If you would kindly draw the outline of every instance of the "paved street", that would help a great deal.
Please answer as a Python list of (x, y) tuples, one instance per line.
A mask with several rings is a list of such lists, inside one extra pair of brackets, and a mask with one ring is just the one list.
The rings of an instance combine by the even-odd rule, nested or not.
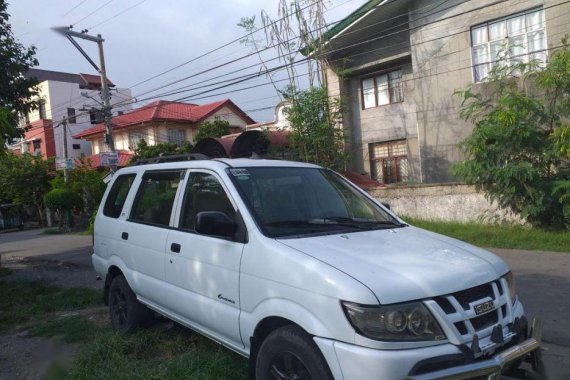
[[(518, 293), (523, 301), (528, 317), (539, 317), (544, 323), (543, 337), (545, 345), (545, 359), (553, 380), (568, 380), (570, 376), (570, 301), (570, 253), (539, 252), (492, 249), (508, 262), (516, 276)], [(97, 288), (103, 287), (103, 281), (95, 281), (95, 276), (90, 263), (91, 237), (73, 234), (61, 235), (43, 235), (39, 229), (26, 231), (5, 233), (0, 234), (0, 253), (2, 257), (2, 265), (14, 269), (12, 277), (26, 279), (44, 279), (52, 281), (63, 286), (83, 286)]]

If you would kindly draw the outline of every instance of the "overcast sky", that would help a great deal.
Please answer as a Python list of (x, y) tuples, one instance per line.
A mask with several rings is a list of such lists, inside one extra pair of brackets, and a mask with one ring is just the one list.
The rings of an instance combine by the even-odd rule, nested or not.
[[(9, 0), (8, 10), (14, 34), (24, 45), (36, 45), (39, 68), (50, 70), (75, 73), (96, 73), (91, 66), (67, 39), (51, 30), (52, 27), (74, 25), (74, 31), (89, 29), (89, 34), (101, 34), (105, 40), (105, 56), (108, 75), (118, 87), (132, 87), (132, 92), (141, 102), (138, 106), (148, 103), (144, 98), (155, 96), (160, 92), (142, 94), (146, 91), (229, 61), (250, 52), (249, 48), (236, 43), (146, 83), (135, 85), (140, 82), (201, 55), (243, 35), (244, 31), (236, 25), (243, 16), (259, 15), (262, 9), (276, 17), (277, 0), (168, 0)], [(229, 97), (258, 122), (273, 120), (273, 110), (259, 110), (276, 104), (279, 100), (271, 86), (264, 86), (227, 94), (222, 92), (269, 82), (265, 77), (201, 95), (194, 95), (202, 90), (197, 89), (179, 95), (161, 98), (174, 100), (184, 96), (195, 96), (185, 101), (201, 104)], [(327, 2), (327, 22), (331, 23), (340, 20), (365, 2), (365, 0), (333, 0)], [(253, 57), (223, 67), (215, 71), (197, 76), (161, 91), (169, 90), (221, 75), (257, 62)], [(80, 43), (98, 63), (98, 58), (94, 43)], [(254, 68), (233, 75), (238, 76), (260, 69)], [(275, 51), (271, 51), (266, 57), (278, 55)], [(202, 98), (207, 95), (215, 95), (208, 98)]]

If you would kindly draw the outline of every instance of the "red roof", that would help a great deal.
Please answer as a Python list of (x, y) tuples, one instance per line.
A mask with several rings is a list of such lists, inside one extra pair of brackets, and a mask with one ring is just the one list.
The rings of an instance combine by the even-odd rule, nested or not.
[[(118, 167), (122, 167), (127, 166), (130, 160), (133, 155), (131, 152), (122, 150), (118, 150)], [(85, 157), (85, 160), (87, 160), (91, 163), (91, 167), (96, 168), (100, 167), (100, 156), (97, 154)]]
[(351, 171), (341, 173), (346, 177), (346, 178), (358, 186), (364, 189), (368, 189), (380, 187), (386, 187), (386, 186), (372, 179), (366, 175), (357, 172)]
[[(246, 123), (249, 124), (254, 121), (230, 100), (226, 99), (221, 101), (203, 105), (159, 100), (119, 116), (112, 118), (113, 131), (144, 123), (166, 121), (173, 122), (190, 123), (194, 124), (202, 121), (216, 112), (220, 109), (226, 106), (242, 117)], [(104, 123), (100, 123), (93, 127), (73, 136), (75, 138), (82, 138), (99, 134), (106, 132), (105, 131)]]

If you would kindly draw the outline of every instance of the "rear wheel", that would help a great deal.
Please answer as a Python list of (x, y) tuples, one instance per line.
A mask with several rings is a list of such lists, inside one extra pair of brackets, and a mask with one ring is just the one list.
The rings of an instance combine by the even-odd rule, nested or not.
[(262, 344), (257, 357), (256, 370), (256, 380), (334, 380), (326, 362), (320, 351), (308, 334), (307, 334), (297, 326), (289, 325), (280, 328), (269, 334)]
[(113, 328), (118, 331), (124, 333), (132, 332), (143, 325), (148, 320), (149, 310), (136, 299), (136, 296), (129, 286), (124, 276), (120, 275), (113, 278), (109, 291), (109, 304), (110, 316)]

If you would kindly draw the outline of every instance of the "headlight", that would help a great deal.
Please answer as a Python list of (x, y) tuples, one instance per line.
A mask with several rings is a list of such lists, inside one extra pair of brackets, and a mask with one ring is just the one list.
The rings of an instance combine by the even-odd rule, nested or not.
[(421, 302), (414, 302), (402, 304), (382, 306), (365, 306), (347, 302), (342, 302), (343, 309), (352, 325), (358, 333), (371, 339), (386, 341), (436, 341), (445, 339), (445, 336), (431, 314)]
[(513, 304), (516, 302), (516, 282), (514, 276), (512, 272), (508, 272), (504, 277), (506, 280), (508, 285), (510, 296), (510, 298)]

